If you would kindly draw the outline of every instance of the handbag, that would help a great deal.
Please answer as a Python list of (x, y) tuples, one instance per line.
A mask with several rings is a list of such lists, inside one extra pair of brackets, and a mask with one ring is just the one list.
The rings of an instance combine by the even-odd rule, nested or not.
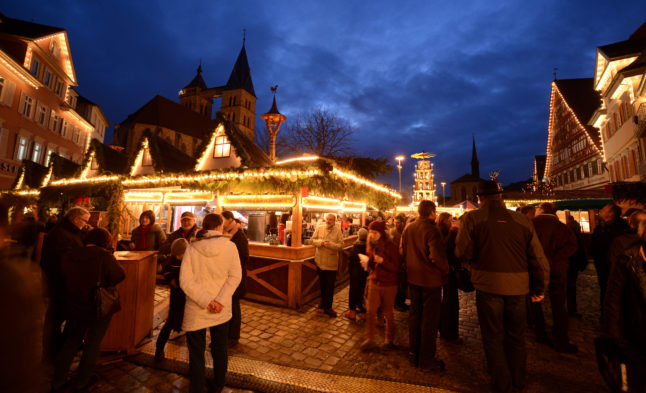
[(453, 269), (457, 284), (458, 289), (464, 292), (473, 292), (475, 289), (471, 281), (471, 274), (469, 270), (463, 266)]
[(98, 278), (94, 292), (94, 300), (96, 319), (100, 320), (121, 310), (120, 296), (116, 286), (105, 287), (101, 287), (102, 262), (100, 261)]

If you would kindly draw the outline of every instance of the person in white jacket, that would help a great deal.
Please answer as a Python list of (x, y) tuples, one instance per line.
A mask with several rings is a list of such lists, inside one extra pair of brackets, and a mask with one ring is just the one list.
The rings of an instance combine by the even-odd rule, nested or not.
[(238, 253), (235, 244), (222, 234), (223, 218), (217, 214), (207, 214), (203, 221), (203, 228), (208, 231), (205, 237), (190, 244), (186, 249), (180, 272), (180, 286), (186, 295), (186, 303), (182, 328), (186, 333), (189, 355), (190, 393), (204, 392), (205, 380), (206, 327), (210, 329), (211, 343), (211, 353), (213, 358), (214, 380), (209, 388), (209, 392), (219, 392), (224, 388), (228, 359), (227, 343), (228, 337), (228, 323), (232, 316), (232, 296), (241, 280), (242, 275)]

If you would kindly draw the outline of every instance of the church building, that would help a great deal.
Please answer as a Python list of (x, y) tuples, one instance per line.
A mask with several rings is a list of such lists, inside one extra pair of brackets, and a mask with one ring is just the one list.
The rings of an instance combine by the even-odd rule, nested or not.
[(464, 200), (477, 201), (476, 191), (480, 182), (485, 181), (485, 179), (480, 178), (479, 163), (476, 150), (475, 137), (473, 137), (471, 168), (471, 173), (468, 173), (455, 180), (450, 183), (451, 189), (451, 197), (455, 203), (463, 202)]

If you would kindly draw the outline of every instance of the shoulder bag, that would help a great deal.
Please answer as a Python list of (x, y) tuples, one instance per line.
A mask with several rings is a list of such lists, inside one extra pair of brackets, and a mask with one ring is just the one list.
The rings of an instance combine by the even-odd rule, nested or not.
[(104, 287), (101, 286), (102, 261), (100, 261), (98, 272), (99, 272), (96, 285), (94, 292), (94, 302), (96, 314), (96, 319), (100, 320), (121, 310), (120, 300), (120, 296), (116, 286)]

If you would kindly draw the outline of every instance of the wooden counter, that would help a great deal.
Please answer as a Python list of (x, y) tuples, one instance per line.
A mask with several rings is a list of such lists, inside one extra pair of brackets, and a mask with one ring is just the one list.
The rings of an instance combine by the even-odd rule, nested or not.
[[(319, 281), (314, 261), (315, 247), (311, 245), (307, 245), (299, 247), (273, 246), (264, 243), (250, 242), (249, 247), (250, 258), (247, 267), (247, 291), (245, 298), (256, 300), (280, 306), (292, 308), (299, 308), (304, 304), (320, 295)], [(341, 285), (348, 281), (348, 259), (345, 252), (339, 252), (339, 268), (337, 272), (336, 285)], [(358, 236), (351, 236), (344, 239), (344, 250), (349, 249), (355, 242)]]
[(157, 264), (157, 251), (119, 251), (114, 253), (115, 257), (126, 273), (125, 280), (117, 285), (120, 296), (121, 305), (122, 309), (113, 316), (109, 327), (101, 345), (101, 351), (125, 351), (132, 353), (139, 342), (151, 333), (153, 328), (155, 279)]

